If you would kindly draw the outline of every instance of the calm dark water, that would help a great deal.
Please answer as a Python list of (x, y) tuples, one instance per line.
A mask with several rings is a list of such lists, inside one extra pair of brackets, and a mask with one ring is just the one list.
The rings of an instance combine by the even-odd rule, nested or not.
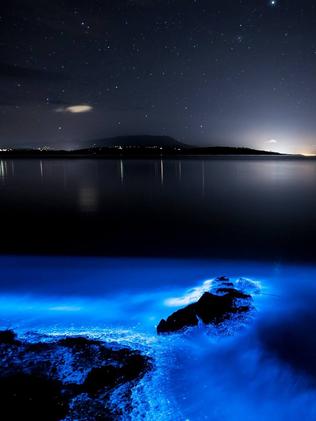
[(284, 261), (315, 261), (316, 215), (316, 161), (266, 157), (262, 158), (231, 158), (143, 160), (9, 160), (0, 162), (0, 209), (3, 234), (0, 249), (2, 253), (116, 255), (176, 257), (191, 257), (261, 259)]

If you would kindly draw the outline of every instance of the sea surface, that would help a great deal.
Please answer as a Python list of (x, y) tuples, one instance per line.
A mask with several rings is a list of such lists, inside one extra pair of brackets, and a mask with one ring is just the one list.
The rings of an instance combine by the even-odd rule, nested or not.
[(215, 157), (210, 158), (160, 159), (156, 160), (48, 159), (10, 160), (0, 161), (0, 212), (2, 235), (0, 252), (7, 253), (49, 254), (121, 256), (183, 257), (232, 258), (291, 261), (315, 261), (316, 211), (316, 160), (267, 157), (235, 157), (227, 158)]
[[(125, 419), (140, 420), (316, 420), (316, 259), (315, 255), (316, 221), (316, 161), (275, 158), (241, 158), (225, 158), (169, 160), (10, 160), (0, 162), (0, 193), (2, 228), (0, 267), (0, 328), (11, 328), (32, 341), (51, 336), (80, 334), (115, 342), (141, 350), (153, 358), (154, 367), (132, 391), (132, 413)], [(184, 333), (157, 336), (156, 329), (158, 323), (177, 309), (197, 300), (204, 291), (211, 289), (214, 279), (223, 274), (253, 295), (255, 309), (244, 319), (233, 319), (218, 328), (200, 325)]]

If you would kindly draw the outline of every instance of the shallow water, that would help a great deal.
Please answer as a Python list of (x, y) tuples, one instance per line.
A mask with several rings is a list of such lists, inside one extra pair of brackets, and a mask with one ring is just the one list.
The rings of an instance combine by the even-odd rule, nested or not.
[[(314, 305), (316, 297), (316, 268), (312, 266), (271, 264), (245, 261), (159, 259), (0, 257), (0, 275), (2, 287), (0, 302), (1, 328), (14, 328), (21, 335), (38, 340), (38, 335), (82, 334), (124, 344), (141, 350), (154, 358), (154, 368), (133, 390), (133, 406), (132, 419), (157, 420), (238, 420), (242, 419), (307, 420), (316, 418), (316, 341), (313, 334), (316, 316)], [(219, 329), (201, 326), (180, 334), (161, 336), (156, 335), (155, 327), (161, 318), (169, 315), (177, 308), (195, 299), (206, 289), (211, 287), (212, 279), (219, 275), (225, 275), (237, 280), (241, 277), (251, 280), (250, 287), (255, 286), (254, 303), (256, 309), (247, 319), (232, 321)]]

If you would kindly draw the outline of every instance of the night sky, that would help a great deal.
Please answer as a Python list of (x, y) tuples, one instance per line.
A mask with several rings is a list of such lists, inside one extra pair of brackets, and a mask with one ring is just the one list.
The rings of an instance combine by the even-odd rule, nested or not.
[(192, 145), (234, 145), (287, 152), (316, 153), (316, 2), (312, 0), (82, 0), (71, 1), (53, 0), (5, 0), (0, 4), (0, 145), (8, 146), (52, 145), (58, 147), (78, 147), (84, 142), (119, 135), (148, 134), (169, 135)]

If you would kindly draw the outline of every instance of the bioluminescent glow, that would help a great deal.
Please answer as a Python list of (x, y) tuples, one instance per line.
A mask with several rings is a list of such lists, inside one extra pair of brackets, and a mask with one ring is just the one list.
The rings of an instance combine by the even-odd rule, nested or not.
[(178, 307), (187, 305), (198, 300), (205, 291), (209, 291), (211, 288), (213, 281), (213, 279), (209, 280), (204, 281), (202, 285), (197, 287), (192, 288), (192, 289), (187, 291), (186, 294), (180, 297), (168, 298), (165, 302), (166, 305), (172, 307)]
[[(229, 420), (252, 419), (260, 420), (315, 419), (316, 412), (315, 361), (316, 344), (312, 334), (315, 323), (314, 308), (316, 288), (309, 280), (316, 278), (316, 268), (302, 265), (298, 266), (238, 261), (216, 261), (145, 259), (11, 258), (0, 257), (0, 276), (3, 281), (0, 297), (0, 312), (1, 328), (13, 328), (29, 340), (38, 341), (41, 336), (45, 341), (64, 335), (83, 335), (141, 350), (154, 359), (154, 367), (132, 390), (132, 406), (131, 419), (167, 421), (191, 419)], [(204, 291), (212, 289), (216, 275), (227, 275), (239, 289), (252, 294), (255, 309), (245, 321), (233, 318), (220, 326), (200, 326), (175, 335), (157, 336), (155, 328), (160, 319), (169, 315), (176, 309), (196, 300)], [(120, 404), (121, 394), (113, 394), (114, 404)]]
[(48, 310), (52, 311), (63, 312), (79, 312), (82, 308), (78, 306), (65, 305), (63, 306), (54, 306), (49, 308)]

